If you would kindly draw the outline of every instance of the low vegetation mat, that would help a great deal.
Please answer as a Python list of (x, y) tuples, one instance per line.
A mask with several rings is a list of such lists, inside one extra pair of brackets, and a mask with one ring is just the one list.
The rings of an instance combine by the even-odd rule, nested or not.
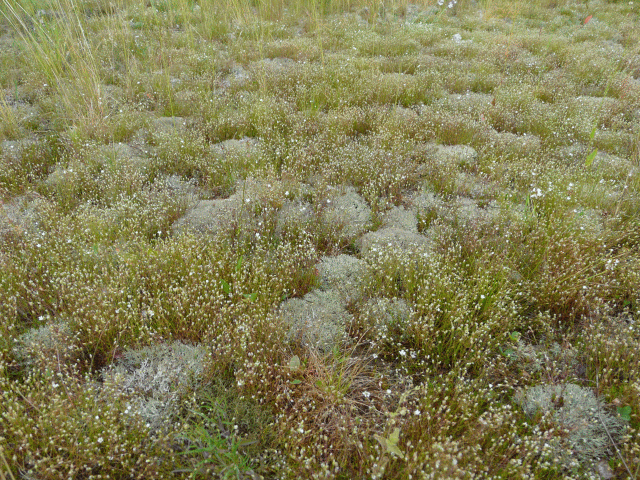
[(2, 0), (0, 7), (0, 479), (446, 479), (634, 479), (640, 476), (640, 4), (637, 0), (229, 0)]

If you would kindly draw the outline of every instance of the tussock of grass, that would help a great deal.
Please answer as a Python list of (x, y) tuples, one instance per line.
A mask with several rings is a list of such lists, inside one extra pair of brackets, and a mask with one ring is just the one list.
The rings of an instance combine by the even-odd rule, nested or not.
[[(448, 2), (265, 0), (201, 1), (5, 0), (0, 5), (0, 478), (29, 478), (637, 478), (640, 449), (640, 342), (637, 330), (639, 299), (640, 37), (637, 2), (462, 0)], [(304, 341), (330, 331), (316, 346)]]

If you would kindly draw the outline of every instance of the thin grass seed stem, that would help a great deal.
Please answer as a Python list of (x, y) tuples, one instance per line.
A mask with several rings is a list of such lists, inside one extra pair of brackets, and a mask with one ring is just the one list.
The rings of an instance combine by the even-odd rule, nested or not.
[[(622, 462), (631, 479), (632, 478), (636, 478), (631, 472), (627, 464), (619, 450), (617, 445), (604, 421), (602, 419), (600, 412), (600, 403), (598, 400), (596, 403), (596, 413), (600, 422), (605, 430), (609, 439), (611, 443), (614, 447), (618, 456)], [(596, 389), (599, 393), (599, 375), (597, 370), (596, 372)]]
[[(13, 474), (6, 458), (4, 454), (4, 449), (0, 449), (0, 454), (2, 457), (3, 462), (5, 467), (6, 467), (8, 475), (11, 480), (15, 480), (15, 478)], [(2, 480), (7, 480), (8, 476), (7, 478), (1, 469), (0, 471), (1, 476), (2, 474)]]

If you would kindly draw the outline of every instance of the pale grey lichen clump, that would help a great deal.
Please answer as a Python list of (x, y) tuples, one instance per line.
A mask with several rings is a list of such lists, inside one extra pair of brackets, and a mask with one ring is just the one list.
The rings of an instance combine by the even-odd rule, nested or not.
[(351, 255), (342, 254), (334, 257), (322, 257), (317, 267), (319, 276), (320, 288), (324, 290), (336, 290), (345, 304), (359, 300), (362, 296), (361, 281), (366, 269), (365, 262), (358, 258)]
[(560, 428), (567, 432), (566, 438), (562, 436), (553, 439), (556, 456), (569, 467), (576, 460), (583, 464), (591, 464), (613, 454), (613, 442), (619, 442), (625, 430), (625, 422), (611, 414), (602, 401), (598, 399), (592, 389), (570, 383), (560, 385), (538, 385), (519, 391), (516, 396), (516, 401), (520, 404), (527, 416), (531, 418), (539, 414), (546, 416)]
[(414, 313), (405, 300), (398, 298), (390, 298), (381, 297), (368, 299), (361, 309), (361, 318), (368, 324), (374, 325), (382, 334), (389, 333), (393, 330), (400, 331), (404, 330), (406, 323)]
[(295, 298), (285, 301), (281, 307), (281, 314), (285, 321), (291, 325), (290, 338), (302, 345), (323, 351), (330, 351), (337, 345), (341, 344), (345, 337), (345, 326), (350, 322), (352, 317), (345, 308), (338, 291), (331, 289), (326, 291), (314, 290), (300, 299)]
[(121, 394), (129, 398), (131, 413), (138, 413), (154, 428), (160, 427), (163, 422), (168, 422), (179, 406), (179, 402), (197, 390), (208, 355), (206, 347), (196, 345), (191, 345), (176, 341), (169, 344), (161, 344), (127, 351), (110, 367), (104, 370), (102, 375), (105, 384), (115, 387)]
[(382, 215), (382, 228), (398, 228), (413, 233), (418, 233), (418, 223), (416, 213), (402, 206), (394, 206)]
[(16, 341), (13, 348), (13, 352), (17, 361), (22, 365), (33, 368), (41, 360), (50, 359), (45, 362), (50, 368), (54, 368), (64, 365), (69, 361), (77, 356), (78, 348), (73, 341), (73, 333), (71, 327), (67, 322), (58, 321), (44, 324), (39, 327), (33, 328), (22, 334)]
[(428, 246), (430, 242), (428, 238), (423, 235), (406, 230), (394, 227), (387, 227), (366, 234), (359, 238), (356, 244), (364, 255), (391, 247), (401, 249), (412, 249), (423, 246)]
[(323, 221), (338, 225), (343, 228), (343, 235), (350, 238), (358, 236), (367, 230), (371, 222), (371, 208), (361, 196), (357, 194), (352, 187), (348, 187), (343, 194), (333, 196), (326, 208), (323, 215)]
[(42, 234), (38, 226), (40, 217), (52, 208), (52, 204), (38, 194), (26, 194), (18, 196), (7, 202), (0, 202), (0, 235), (28, 231), (38, 234)]

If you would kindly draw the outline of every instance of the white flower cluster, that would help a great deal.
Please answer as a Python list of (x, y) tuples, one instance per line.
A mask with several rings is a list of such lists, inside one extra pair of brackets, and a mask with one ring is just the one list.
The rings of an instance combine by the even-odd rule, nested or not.
[[(456, 5), (457, 1), (458, 0), (451, 0), (450, 2), (449, 0), (448, 7), (449, 9), (453, 8)], [(444, 0), (438, 0), (438, 5), (441, 6), (444, 4)]]
[(540, 198), (544, 197), (544, 194), (540, 188), (533, 188), (530, 197), (533, 198)]

